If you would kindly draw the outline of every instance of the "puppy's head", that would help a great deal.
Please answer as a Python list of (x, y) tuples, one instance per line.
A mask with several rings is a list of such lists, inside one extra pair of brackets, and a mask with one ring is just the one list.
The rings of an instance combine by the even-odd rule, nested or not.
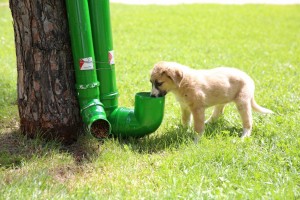
[(180, 68), (179, 64), (171, 62), (166, 62), (162, 61), (154, 65), (154, 67), (152, 70), (151, 74), (150, 81), (152, 84), (151, 96), (156, 97), (158, 97), (165, 96), (168, 92), (178, 88), (183, 77), (183, 73), (181, 68)]

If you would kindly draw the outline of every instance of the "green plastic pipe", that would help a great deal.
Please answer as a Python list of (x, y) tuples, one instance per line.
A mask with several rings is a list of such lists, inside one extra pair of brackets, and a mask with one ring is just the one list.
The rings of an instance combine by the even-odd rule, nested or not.
[(119, 94), (117, 88), (116, 81), (114, 57), (113, 45), (111, 29), (110, 16), (110, 9), (108, 0), (89, 0), (89, 7), (91, 19), (92, 30), (95, 55), (97, 71), (97, 76), (101, 83), (100, 88), (100, 100), (104, 105), (105, 110), (108, 117), (118, 106), (118, 98)]
[(97, 78), (96, 70), (94, 62), (95, 59), (93, 45), (88, 4), (88, 0), (66, 0), (66, 2), (71, 41), (74, 64), (76, 81), (76, 88), (82, 119), (91, 134), (97, 138), (107, 137), (111, 131), (111, 126), (108, 120), (107, 120), (103, 105), (100, 101), (99, 86), (100, 84)]
[(162, 97), (155, 98), (151, 97), (149, 92), (140, 92), (135, 95), (135, 108), (131, 109), (122, 107), (115, 109), (111, 115), (109, 116), (109, 120), (112, 126), (112, 130), (113, 134), (118, 135), (124, 137), (135, 137), (139, 138), (149, 134), (157, 130), (163, 120), (164, 104), (165, 99)]
[(97, 77), (101, 84), (100, 87), (100, 98), (104, 105), (105, 110), (112, 127), (112, 134), (119, 136), (142, 137), (155, 131), (160, 125), (163, 119), (164, 105), (164, 97), (156, 98), (150, 97), (150, 93), (137, 93), (135, 97), (135, 108), (131, 109), (122, 107), (118, 108), (118, 93), (116, 84), (116, 80), (114, 59), (112, 56), (111, 52), (113, 52), (112, 37), (110, 19), (110, 15), (109, 0), (89, 0), (89, 7), (91, 19), (92, 30), (95, 54), (97, 70)]

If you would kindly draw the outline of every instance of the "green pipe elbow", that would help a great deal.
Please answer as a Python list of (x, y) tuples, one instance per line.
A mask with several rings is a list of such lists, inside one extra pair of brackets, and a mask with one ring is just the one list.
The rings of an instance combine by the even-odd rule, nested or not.
[(164, 104), (165, 98), (163, 97), (153, 98), (155, 97), (150, 97), (150, 93), (146, 92), (140, 92), (135, 95), (135, 108), (133, 109), (125, 108), (121, 107), (114, 110), (109, 117), (110, 122), (112, 127), (112, 134), (115, 135), (125, 137), (135, 137), (139, 138), (149, 134), (157, 130), (161, 123), (163, 119), (164, 108)]

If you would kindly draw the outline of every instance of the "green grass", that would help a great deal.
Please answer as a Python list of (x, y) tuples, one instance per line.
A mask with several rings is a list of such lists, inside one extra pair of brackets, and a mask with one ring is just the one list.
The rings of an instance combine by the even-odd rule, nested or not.
[[(17, 118), (16, 95), (17, 97), (16, 90), (16, 83), (17, 71), (15, 53), (14, 36), (12, 24), (12, 20), (10, 12), (7, 5), (0, 6), (0, 12), (1, 14), (0, 19), (0, 23), (2, 27), (0, 30), (0, 44), (1, 48), (0, 53), (0, 61), (1, 65), (0, 70), (0, 109), (1, 107), (0, 116), (0, 128), (5, 127), (10, 127), (16, 123)], [(0, 2), (8, 2), (6, 1), (0, 1)]]
[(82, 136), (74, 145), (64, 146), (57, 142), (46, 142), (40, 139), (30, 140), (13, 130), (17, 114), (15, 102), (16, 94), (16, 71), (13, 32), (11, 18), (8, 7), (0, 7), (1, 36), (0, 63), (0, 82), (1, 86), (0, 95), (0, 199), (193, 199), (300, 199), (300, 88), (300, 6), (288, 6), (246, 5), (240, 6), (206, 5), (154, 6), (130, 6), (113, 4), (111, 10), (118, 86), (121, 106), (132, 107), (135, 92), (150, 91), (149, 72), (155, 62), (162, 60), (176, 61), (197, 68), (211, 68), (223, 65), (233, 66), (242, 69), (251, 75), (256, 83), (256, 99), (259, 104), (273, 110), (277, 113), (268, 117), (254, 113), (254, 128), (251, 137), (241, 141), (238, 135), (242, 130), (241, 122), (233, 105), (226, 108), (224, 117), (217, 122), (206, 127), (205, 135), (196, 146), (193, 142), (193, 131), (181, 129), (179, 106), (172, 95), (167, 96), (164, 120), (160, 128), (154, 133), (140, 140), (126, 140), (108, 139), (100, 143), (89, 136)]

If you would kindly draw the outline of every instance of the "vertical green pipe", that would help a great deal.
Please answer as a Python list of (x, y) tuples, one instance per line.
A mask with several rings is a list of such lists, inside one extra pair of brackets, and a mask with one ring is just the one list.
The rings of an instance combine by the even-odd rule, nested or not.
[(67, 8), (72, 50), (74, 63), (76, 82), (76, 86), (82, 119), (93, 136), (97, 138), (107, 137), (111, 130), (110, 124), (106, 118), (106, 115), (102, 104), (99, 100), (100, 95), (99, 92), (99, 84), (94, 63), (95, 58), (94, 53), (92, 37), (88, 4), (87, 0), (66, 0), (66, 4)]
[(89, 7), (91, 19), (92, 30), (95, 55), (97, 71), (97, 76), (101, 83), (100, 88), (100, 100), (103, 104), (107, 115), (109, 116), (118, 106), (118, 92), (116, 82), (115, 68), (112, 37), (110, 18), (110, 13), (109, 0), (89, 0)]
[(115, 67), (113, 55), (112, 35), (111, 30), (110, 15), (109, 0), (89, 0), (89, 7), (91, 19), (92, 30), (95, 54), (97, 70), (97, 77), (101, 84), (100, 87), (100, 98), (104, 105), (105, 110), (112, 127), (112, 134), (121, 136), (140, 137), (144, 136), (153, 132), (159, 127), (163, 119), (164, 105), (164, 97), (156, 98), (150, 97), (150, 93), (137, 93), (135, 97), (135, 108), (133, 109), (124, 108), (122, 107), (118, 108), (118, 93), (116, 83)]

